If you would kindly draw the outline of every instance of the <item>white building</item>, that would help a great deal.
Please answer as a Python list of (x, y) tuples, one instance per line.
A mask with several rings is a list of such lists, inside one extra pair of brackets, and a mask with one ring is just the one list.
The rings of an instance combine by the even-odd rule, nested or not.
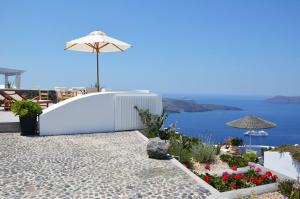
[(9, 76), (15, 76), (14, 86), (16, 89), (20, 89), (21, 85), (21, 74), (26, 71), (22, 70), (14, 69), (7, 68), (4, 68), (0, 67), (0, 74), (4, 75), (5, 78), (4, 85), (2, 85), (2, 88), (8, 88), (9, 82)]

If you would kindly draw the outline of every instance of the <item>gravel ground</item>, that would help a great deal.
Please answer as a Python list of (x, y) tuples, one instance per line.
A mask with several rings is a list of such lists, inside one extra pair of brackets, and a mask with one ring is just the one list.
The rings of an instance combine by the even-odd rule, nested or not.
[(92, 134), (79, 135), (36, 137), (23, 137), (18, 134), (0, 134), (0, 198), (206, 198), (210, 195), (209, 191), (198, 184), (185, 173), (168, 160), (156, 160), (148, 158), (146, 152), (146, 142), (138, 135), (134, 132), (122, 132), (118, 133)]
[(210, 170), (209, 170), (205, 168), (207, 164), (205, 163), (201, 163), (195, 162), (193, 166), (194, 166), (194, 172), (198, 173), (199, 174), (203, 174), (208, 173), (212, 175), (219, 174), (217, 173), (221, 173), (225, 170), (230, 168), (227, 163), (224, 162), (220, 160), (219, 156), (216, 156), (216, 161), (213, 163), (209, 164), (210, 166)]
[(257, 198), (260, 199), (284, 199), (285, 197), (278, 192), (273, 192), (269, 193), (266, 193), (258, 196)]

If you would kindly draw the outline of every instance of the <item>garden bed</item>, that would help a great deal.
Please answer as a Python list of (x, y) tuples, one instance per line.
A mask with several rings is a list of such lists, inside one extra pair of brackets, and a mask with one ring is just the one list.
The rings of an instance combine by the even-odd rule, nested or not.
[(238, 189), (253, 187), (261, 185), (271, 184), (276, 182), (278, 178), (278, 176), (273, 174), (270, 171), (264, 172), (258, 167), (256, 168), (250, 168), (247, 172), (243, 173), (233, 173), (229, 174), (228, 172), (224, 172), (221, 176), (208, 174), (208, 173), (204, 174), (200, 174), (199, 177), (222, 193), (223, 192)]
[[(247, 198), (251, 196), (259, 196), (259, 198), (268, 198), (273, 194), (265, 194), (271, 192), (276, 193), (275, 196), (282, 195), (277, 192), (278, 188), (278, 182), (288, 178), (274, 171), (271, 171), (262, 166), (258, 164), (253, 163), (249, 163), (249, 166), (245, 167), (239, 168), (234, 167), (230, 169), (226, 169), (223, 173), (217, 174), (218, 172), (202, 173), (198, 173), (194, 172), (197, 176), (207, 183), (207, 184), (220, 193), (219, 197), (222, 198)], [(275, 197), (271, 199), (276, 199)]]

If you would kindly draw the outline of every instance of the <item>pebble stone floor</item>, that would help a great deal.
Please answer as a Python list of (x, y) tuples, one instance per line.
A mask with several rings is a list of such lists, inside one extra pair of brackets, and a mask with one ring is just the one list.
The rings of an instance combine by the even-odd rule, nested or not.
[(119, 133), (88, 134), (76, 135), (37, 137), (25, 137), (21, 136), (17, 133), (0, 133), (0, 198), (117, 198), (209, 198), (210, 192), (198, 184), (185, 173), (168, 160), (156, 160), (148, 158), (146, 152), (146, 142), (136, 132), (117, 132)]

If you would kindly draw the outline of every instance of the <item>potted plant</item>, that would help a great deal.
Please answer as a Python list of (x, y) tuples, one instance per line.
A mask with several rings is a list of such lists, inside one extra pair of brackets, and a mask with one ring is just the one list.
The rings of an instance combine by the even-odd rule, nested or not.
[(31, 135), (36, 135), (37, 133), (37, 118), (42, 112), (41, 106), (38, 103), (27, 100), (22, 100), (20, 101), (14, 102), (12, 106), (12, 112), (19, 116), (20, 123), (21, 129), (21, 134), (22, 136)]

